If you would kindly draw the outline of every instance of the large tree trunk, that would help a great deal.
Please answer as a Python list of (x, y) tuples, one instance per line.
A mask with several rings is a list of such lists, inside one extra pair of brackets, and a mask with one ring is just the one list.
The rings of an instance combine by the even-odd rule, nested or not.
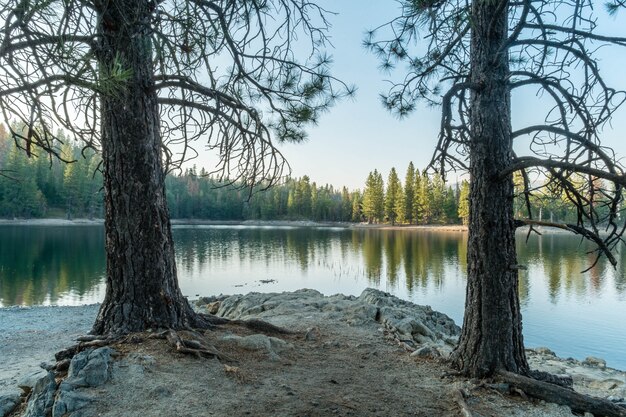
[[(107, 260), (106, 295), (92, 331), (97, 334), (124, 333), (152, 328), (179, 328), (197, 324), (197, 319), (178, 286), (170, 222), (165, 196), (158, 103), (153, 84), (152, 46), (150, 40), (151, 4), (149, 0), (114, 0), (103, 3), (105, 9), (99, 11), (100, 33), (104, 34), (98, 55), (101, 77), (101, 131), (104, 175), (106, 252)], [(106, 81), (116, 70), (119, 79)]]
[(499, 369), (524, 374), (528, 368), (523, 346), (521, 317), (518, 294), (518, 279), (515, 246), (515, 228), (513, 214), (513, 179), (498, 180), (496, 174), (508, 165), (512, 156), (510, 108), (510, 92), (507, 85), (509, 72), (507, 53), (500, 51), (508, 36), (507, 7), (505, 0), (491, 1), (478, 0), (472, 3), (473, 17), (471, 48), (471, 81), (480, 86), (472, 92), (470, 107), (471, 142), (470, 147), (470, 172), (471, 178), (468, 253), (468, 279), (464, 320), (459, 344), (452, 356), (453, 362), (463, 373), (476, 377), (489, 376)]

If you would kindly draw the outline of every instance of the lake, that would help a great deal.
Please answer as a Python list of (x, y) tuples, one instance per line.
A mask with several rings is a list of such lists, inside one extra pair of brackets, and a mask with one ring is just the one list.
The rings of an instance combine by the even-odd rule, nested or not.
[[(294, 227), (210, 226), (174, 226), (179, 279), (183, 293), (191, 299), (203, 295), (260, 292), (290, 291), (305, 287), (317, 289), (325, 294), (341, 293), (358, 295), (366, 286), (375, 287), (420, 304), (426, 304), (447, 314), (461, 324), (465, 299), (466, 235), (462, 232)], [(587, 273), (580, 273), (595, 260), (588, 244), (566, 233), (531, 237), (526, 244), (525, 235), (518, 235), (519, 262), (529, 269), (520, 273), (520, 297), (523, 315), (525, 344), (529, 347), (548, 346), (560, 356), (582, 359), (590, 355), (605, 358), (609, 366), (626, 370), (626, 251), (616, 254), (620, 264), (616, 270), (603, 259)], [(18, 226), (0, 225), (0, 306), (21, 305), (77, 305), (99, 302), (103, 299), (105, 264), (103, 226)]]

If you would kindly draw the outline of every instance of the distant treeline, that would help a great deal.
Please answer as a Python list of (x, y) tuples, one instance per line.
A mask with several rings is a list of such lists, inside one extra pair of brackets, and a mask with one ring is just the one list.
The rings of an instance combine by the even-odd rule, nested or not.
[[(469, 184), (466, 180), (452, 186), (445, 183), (439, 174), (428, 175), (410, 163), (402, 183), (394, 167), (389, 172), (386, 183), (378, 170), (371, 171), (367, 178), (363, 191), (318, 184), (306, 176), (295, 179), (288, 179), (266, 191), (253, 190), (251, 197), (249, 190), (235, 185), (224, 185), (208, 175), (204, 169), (189, 168), (178, 175), (169, 175), (166, 180), (167, 198), (172, 218), (223, 220), (303, 220), (405, 224), (445, 224), (466, 223), (469, 215)], [(0, 123), (0, 218), (58, 217), (71, 218), (79, 217), (92, 218), (103, 218), (102, 176), (98, 170), (101, 158), (92, 151), (82, 149), (61, 134), (65, 141), (59, 152), (64, 159), (77, 162), (65, 163), (32, 149), (30, 158), (23, 149), (17, 149), (7, 129)], [(535, 218), (541, 217), (555, 221), (575, 222), (576, 213), (567, 202), (563, 192), (549, 194), (535, 195), (530, 199)], [(520, 198), (517, 205), (518, 215), (524, 217), (524, 205)]]

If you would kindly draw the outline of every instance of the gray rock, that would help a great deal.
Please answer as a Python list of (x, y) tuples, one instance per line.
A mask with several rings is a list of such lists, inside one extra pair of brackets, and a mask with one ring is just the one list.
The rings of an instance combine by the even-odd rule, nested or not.
[(320, 327), (314, 326), (316, 327), (308, 328), (305, 335), (305, 340), (308, 341), (318, 341), (321, 337), (321, 332), (319, 328)]
[(557, 355), (553, 351), (546, 347), (538, 347), (532, 350), (535, 350), (533, 351), (539, 354), (551, 356), (555, 357)]
[(107, 381), (110, 377), (110, 372), (111, 356), (116, 352), (107, 346), (93, 350), (87, 350), (75, 355), (71, 362), (68, 373), (68, 378), (62, 384), (62, 389), (69, 390), (67, 386), (76, 387), (96, 387), (101, 385)]
[(46, 370), (40, 368), (25, 375), (19, 380), (17, 384), (19, 388), (23, 390), (26, 395), (31, 392), (37, 382), (42, 378), (46, 377), (48, 373)]
[(51, 413), (54, 402), (54, 398), (57, 385), (55, 379), (54, 373), (48, 372), (45, 376), (39, 379), (33, 388), (30, 399), (23, 417), (40, 417), (49, 415)]
[(606, 367), (606, 361), (603, 359), (591, 356), (588, 356), (583, 362), (584, 365), (590, 366), (597, 367), (601, 369), (605, 369)]
[(613, 378), (609, 378), (602, 380), (593, 380), (588, 383), (590, 388), (605, 391), (609, 391), (624, 385), (624, 382)]
[(279, 354), (289, 350), (293, 349), (293, 345), (281, 339), (260, 334), (256, 334), (243, 337), (232, 335), (228, 335), (221, 338), (221, 341), (230, 342), (244, 349), (249, 350), (266, 352), (272, 360), (280, 360)]
[(4, 417), (10, 414), (21, 402), (21, 398), (19, 393), (15, 392), (16, 393), (6, 393), (0, 394), (0, 417)]
[(63, 417), (67, 415), (72, 416), (76, 414), (75, 412), (85, 407), (96, 400), (95, 398), (85, 393), (74, 390), (66, 391), (68, 390), (61, 390), (54, 404), (52, 411), (52, 417)]
[(423, 346), (416, 350), (409, 355), (412, 357), (426, 357), (433, 358), (441, 356), (439, 352), (435, 347), (429, 346)]

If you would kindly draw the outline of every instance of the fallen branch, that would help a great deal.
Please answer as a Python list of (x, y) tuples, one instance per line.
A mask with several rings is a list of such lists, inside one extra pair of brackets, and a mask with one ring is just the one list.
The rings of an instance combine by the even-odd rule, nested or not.
[(590, 412), (596, 416), (615, 417), (626, 417), (626, 408), (617, 405), (607, 400), (588, 396), (560, 386), (526, 377), (507, 371), (499, 371), (498, 376), (505, 382), (520, 389), (528, 395), (549, 402), (569, 406), (575, 412), (581, 413)]

